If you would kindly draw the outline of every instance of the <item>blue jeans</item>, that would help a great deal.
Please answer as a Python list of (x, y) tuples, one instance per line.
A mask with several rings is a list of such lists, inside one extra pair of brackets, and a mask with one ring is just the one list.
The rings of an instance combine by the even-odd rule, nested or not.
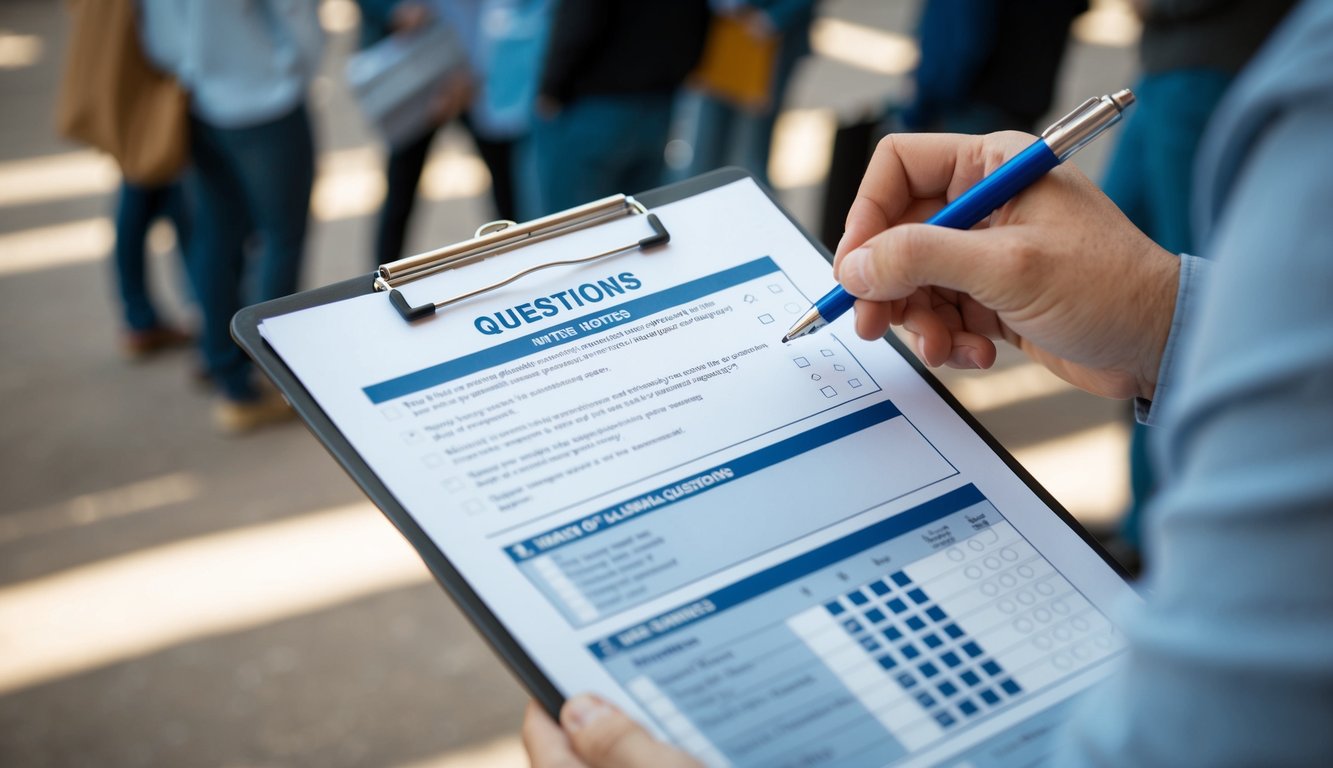
[(181, 184), (173, 183), (158, 187), (141, 186), (122, 180), (115, 219), (114, 270), (123, 310), (125, 327), (133, 331), (142, 331), (158, 327), (160, 320), (149, 294), (145, 244), (150, 226), (159, 217), (169, 218), (175, 230), (179, 253), (184, 257), (190, 237), (190, 223)]
[[(1119, 206), (1128, 218), (1162, 247), (1174, 253), (1193, 253), (1196, 246), (1192, 233), (1191, 218), (1194, 161), (1200, 139), (1213, 112), (1233, 78), (1228, 73), (1212, 70), (1182, 70), (1144, 76), (1135, 88), (1137, 103), (1127, 118), (1102, 185), (1106, 194)], [(1121, 528), (1122, 536), (1130, 543), (1142, 548), (1142, 510), (1158, 484), (1148, 450), (1148, 428), (1135, 424), (1130, 449), (1131, 504)]]
[(653, 188), (662, 183), (664, 167), (663, 156), (671, 117), (673, 96), (669, 93), (585, 97), (575, 100), (552, 119), (536, 121), (531, 139), (541, 210), (550, 213), (618, 193), (630, 194)]
[[(745, 169), (765, 184), (769, 184), (768, 167), (774, 126), (791, 76), (806, 47), (788, 42), (780, 46), (775, 64), (767, 109), (755, 112), (703, 92), (690, 90), (681, 94), (680, 107), (686, 122), (684, 137), (691, 147), (690, 161), (685, 168), (671, 174), (672, 180), (684, 179), (728, 165), (735, 165)], [(809, 35), (808, 29), (798, 29), (787, 35)]]
[[(240, 307), (293, 293), (297, 287), (304, 246), (314, 171), (313, 141), (307, 113), (303, 105), (287, 115), (269, 123), (238, 129), (218, 128), (196, 118), (191, 120), (192, 172), (188, 175), (192, 201), (197, 207), (189, 260), (191, 278), (202, 314), (201, 350), (207, 370), (224, 397), (241, 402), (257, 397), (249, 360), (231, 338), (228, 325)], [(246, 251), (257, 235), (258, 254), (252, 270), (247, 268)]]

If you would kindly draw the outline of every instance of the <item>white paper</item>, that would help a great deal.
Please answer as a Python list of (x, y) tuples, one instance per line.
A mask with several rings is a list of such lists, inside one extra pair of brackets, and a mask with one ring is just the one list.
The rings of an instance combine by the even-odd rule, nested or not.
[[(1026, 743), (1119, 652), (1122, 643), (1105, 615), (1130, 590), (989, 448), (888, 344), (857, 340), (847, 317), (815, 335), (782, 345), (782, 332), (832, 284), (827, 262), (752, 182), (743, 181), (655, 209), (672, 236), (669, 246), (538, 273), (411, 325), (379, 293), (266, 320), (260, 330), (359, 453), (547, 675), (564, 693), (598, 690), (710, 764), (884, 763), (958, 755), (986, 765), (983, 752)], [(449, 297), (533, 263), (585, 254), (636, 241), (650, 233), (642, 217), (631, 216), (411, 284), (403, 290), (412, 304)]]

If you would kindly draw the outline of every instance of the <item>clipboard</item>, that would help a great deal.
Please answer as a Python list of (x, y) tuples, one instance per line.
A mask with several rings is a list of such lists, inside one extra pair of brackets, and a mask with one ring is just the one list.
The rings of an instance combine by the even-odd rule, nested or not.
[[(407, 322), (420, 322), (438, 309), (434, 306), (411, 307), (401, 295), (391, 299), (407, 268), (429, 267), (424, 276), (483, 255), (490, 258), (497, 252), (485, 247), (504, 241), (503, 233), (520, 234), (561, 222), (573, 228), (604, 220), (602, 215), (587, 215), (589, 210), (641, 206), (634, 211), (651, 217), (651, 209), (753, 177), (740, 168), (725, 168), (632, 196), (617, 196), (524, 225), (508, 221), (493, 222), (478, 229), (476, 238), (382, 266), (375, 272), (242, 309), (231, 321), (232, 336), (271, 380), (322, 445), (417, 552), (439, 584), (523, 686), (555, 718), (564, 701), (564, 696), (368, 465), (261, 334), (258, 327), (264, 319), (382, 291)], [(1127, 572), (1075, 518), (968, 412), (948, 390), (893, 334), (884, 338), (1028, 488), (1095, 552), (1122, 580), (1130, 580)], [(831, 263), (833, 255), (780, 205), (772, 191), (756, 181), (759, 187), (816, 251)], [(669, 235), (658, 221), (650, 238), (590, 257), (597, 258), (662, 243)], [(521, 241), (504, 242), (503, 249), (521, 247)], [(462, 295), (437, 302), (445, 307)]]

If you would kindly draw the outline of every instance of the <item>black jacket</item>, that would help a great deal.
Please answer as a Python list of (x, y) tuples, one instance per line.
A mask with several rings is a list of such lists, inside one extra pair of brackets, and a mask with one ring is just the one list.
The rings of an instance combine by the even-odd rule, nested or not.
[(584, 96), (670, 92), (677, 88), (697, 63), (703, 47), (709, 16), (706, 0), (558, 0), (541, 81), (540, 94), (562, 104)]

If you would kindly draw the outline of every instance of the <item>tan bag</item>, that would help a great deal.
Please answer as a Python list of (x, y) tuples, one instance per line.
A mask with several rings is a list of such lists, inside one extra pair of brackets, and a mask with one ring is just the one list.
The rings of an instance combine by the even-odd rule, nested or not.
[(67, 0), (73, 23), (57, 107), (57, 130), (62, 136), (108, 152), (117, 160), (126, 179), (139, 184), (156, 185), (176, 179), (188, 160), (188, 95), (174, 79), (152, 67), (140, 45), (134, 0)]
[(692, 84), (697, 88), (734, 105), (754, 111), (769, 109), (778, 48), (777, 38), (760, 40), (753, 37), (739, 20), (726, 16), (715, 16), (711, 23), (701, 60), (692, 76)]

